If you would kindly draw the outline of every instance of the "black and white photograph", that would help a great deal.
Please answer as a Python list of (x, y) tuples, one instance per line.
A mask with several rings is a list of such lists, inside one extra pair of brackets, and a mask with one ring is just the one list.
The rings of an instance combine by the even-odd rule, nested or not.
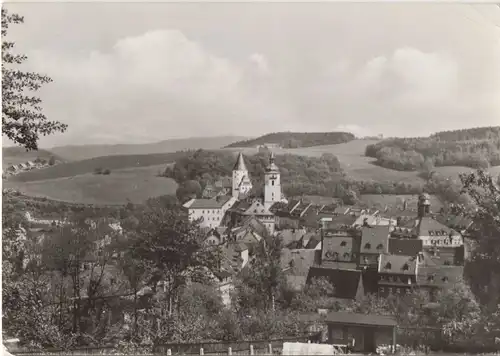
[(221, 1), (9, 1), (2, 4), (2, 354), (9, 356), (325, 355), (399, 355), (403, 356), (500, 355), (500, 5), (492, 2), (412, 1)]

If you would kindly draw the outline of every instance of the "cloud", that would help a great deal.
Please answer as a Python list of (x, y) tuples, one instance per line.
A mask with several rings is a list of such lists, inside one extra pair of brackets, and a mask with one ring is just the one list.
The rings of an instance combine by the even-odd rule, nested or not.
[(370, 57), (360, 64), (344, 57), (321, 66), (314, 62), (304, 62), (299, 59), (291, 64), (271, 68), (266, 55), (253, 51), (242, 62), (215, 54), (198, 42), (192, 40), (179, 30), (168, 29), (152, 31), (118, 40), (108, 51), (93, 51), (85, 55), (67, 55), (53, 51), (33, 51), (29, 56), (29, 62), (36, 71), (50, 74), (55, 81), (42, 92), (47, 116), (69, 123), (68, 133), (51, 138), (57, 143), (88, 143), (149, 142), (166, 138), (231, 134), (256, 135), (274, 131), (294, 130), (307, 131), (332, 130), (345, 130), (360, 136), (384, 133), (390, 136), (400, 122), (410, 133), (421, 134), (422, 130), (432, 131), (440, 129), (438, 118), (465, 118), (481, 103), (486, 107), (493, 97), (466, 95), (460, 90), (461, 70), (459, 63), (451, 54), (443, 52), (426, 52), (410, 47), (403, 47), (386, 54)]

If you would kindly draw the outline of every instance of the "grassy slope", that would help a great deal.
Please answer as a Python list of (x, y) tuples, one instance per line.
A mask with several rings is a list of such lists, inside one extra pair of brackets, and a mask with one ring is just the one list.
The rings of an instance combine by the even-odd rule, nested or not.
[(25, 182), (29, 182), (54, 179), (67, 177), (71, 177), (88, 173), (93, 173), (96, 168), (110, 169), (112, 171), (120, 169), (130, 168), (134, 167), (138, 168), (164, 164), (165, 165), (174, 161), (178, 156), (184, 154), (182, 152), (178, 153), (172, 153), (141, 155), (111, 156), (98, 157), (86, 160), (70, 162), (38, 170), (34, 170), (22, 173), (12, 177), (8, 181)]
[(64, 161), (59, 156), (50, 151), (41, 149), (37, 151), (27, 151), (21, 147), (2, 147), (2, 160), (3, 170), (15, 164), (24, 163), (28, 161), (34, 161), (38, 157), (39, 157), (48, 161), (52, 155), (58, 161)]
[(156, 165), (146, 167), (115, 170), (109, 175), (95, 175), (91, 173), (62, 178), (27, 182), (3, 181), (4, 188), (14, 188), (26, 195), (31, 196), (44, 197), (53, 200), (91, 204), (124, 204), (129, 200), (135, 203), (140, 203), (151, 197), (169, 194), (175, 194), (177, 184), (171, 179), (156, 176), (158, 172), (165, 169), (165, 165)]

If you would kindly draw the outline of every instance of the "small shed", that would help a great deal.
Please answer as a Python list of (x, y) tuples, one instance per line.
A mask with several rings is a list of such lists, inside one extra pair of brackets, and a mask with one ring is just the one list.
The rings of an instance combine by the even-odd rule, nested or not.
[(350, 340), (354, 339), (353, 352), (366, 352), (371, 353), (376, 352), (377, 347), (381, 345), (391, 345), (395, 350), (396, 340), (396, 334), (397, 322), (395, 318), (387, 316), (338, 312), (330, 312), (325, 315), (325, 322), (328, 326), (328, 342), (331, 344), (341, 344), (345, 345), (350, 344)]

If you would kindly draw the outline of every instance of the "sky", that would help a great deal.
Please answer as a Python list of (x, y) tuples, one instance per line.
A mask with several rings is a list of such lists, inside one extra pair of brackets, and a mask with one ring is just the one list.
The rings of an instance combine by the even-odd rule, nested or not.
[(24, 16), (26, 23), (9, 28), (8, 39), (16, 41), (16, 50), (29, 56), (22, 68), (49, 75), (54, 80), (40, 91), (44, 110), (49, 119), (66, 123), (69, 127), (65, 133), (42, 138), (41, 147), (47, 147), (71, 144), (144, 143), (173, 138), (228, 135), (254, 136), (277, 131), (349, 131), (356, 135), (421, 136), (437, 131), (481, 126), (500, 125), (500, 7), (492, 5), (417, 3), (81, 3), (8, 3), (3, 5), (10, 11)]

